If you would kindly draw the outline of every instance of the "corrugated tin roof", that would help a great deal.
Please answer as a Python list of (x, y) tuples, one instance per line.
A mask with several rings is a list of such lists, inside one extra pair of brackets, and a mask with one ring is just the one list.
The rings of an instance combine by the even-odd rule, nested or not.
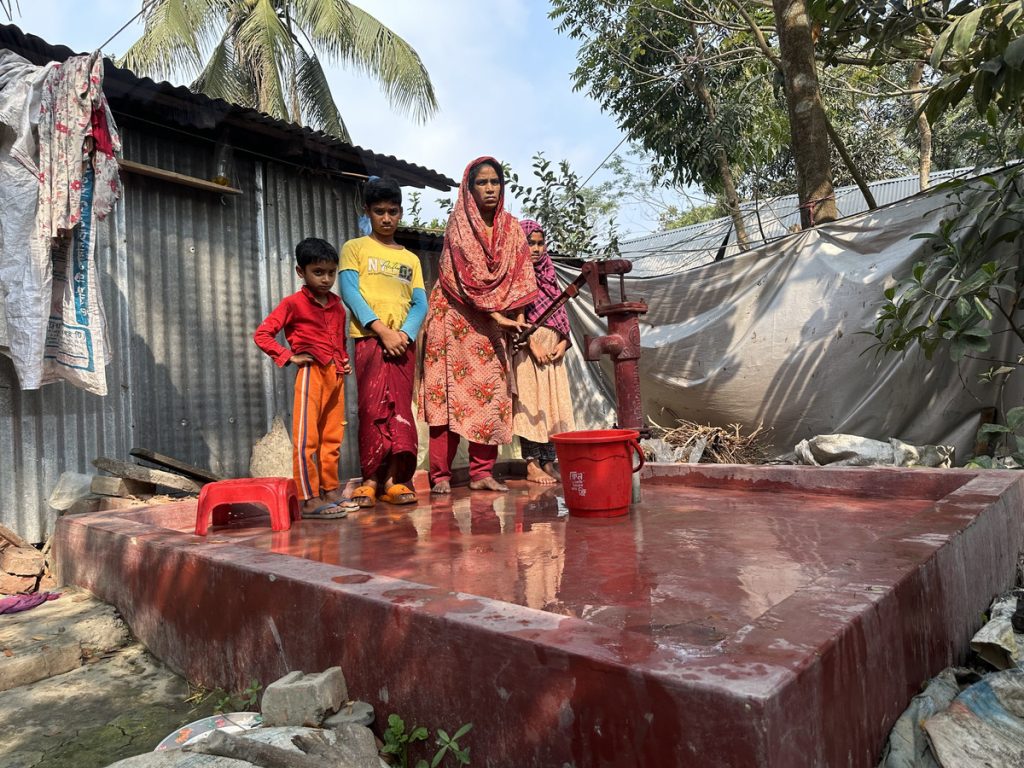
[[(458, 185), (454, 180), (436, 171), (348, 143), (326, 133), (275, 118), (255, 110), (208, 97), (184, 87), (141, 77), (105, 59), (104, 90), (115, 114), (120, 113), (165, 124), (169, 121), (213, 138), (226, 128), (231, 128), (230, 140), (233, 145), (259, 153), (261, 146), (271, 156), (292, 162), (361, 175), (387, 173), (403, 185), (421, 187), (427, 186), (444, 191)], [(11, 50), (38, 65), (53, 61), (62, 61), (77, 54), (66, 46), (53, 45), (12, 25), (0, 25), (0, 48)]]
[[(634, 261), (633, 276), (640, 277), (674, 273), (714, 261), (724, 248), (723, 258), (740, 253), (731, 217), (717, 219), (625, 241), (619, 243), (620, 256)], [(750, 247), (775, 240), (790, 233), (791, 228), (800, 224), (799, 199), (795, 194), (758, 202), (746, 202), (741, 205)], [(920, 192), (919, 176), (915, 174), (902, 177), (872, 182), (868, 184), (878, 206), (889, 205)], [(869, 210), (862, 191), (856, 185), (835, 189), (836, 204), (843, 217)], [(960, 168), (931, 173), (932, 186), (954, 178), (973, 174), (974, 168)]]

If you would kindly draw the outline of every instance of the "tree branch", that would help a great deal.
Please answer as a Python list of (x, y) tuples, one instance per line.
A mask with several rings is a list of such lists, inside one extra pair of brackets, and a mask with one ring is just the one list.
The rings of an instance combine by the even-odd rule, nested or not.
[(825, 119), (825, 126), (829, 137), (864, 197), (869, 209), (873, 210), (878, 207), (869, 186), (856, 166), (845, 145), (826, 114)]

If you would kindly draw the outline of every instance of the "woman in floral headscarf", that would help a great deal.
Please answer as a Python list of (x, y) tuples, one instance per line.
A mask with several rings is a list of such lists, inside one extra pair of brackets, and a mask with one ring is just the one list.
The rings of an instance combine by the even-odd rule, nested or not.
[[(565, 352), (571, 343), (567, 312), (564, 306), (555, 312), (530, 336), (527, 349), (522, 350), (515, 356), (515, 372), (517, 392), (513, 412), (513, 428), (520, 441), (522, 455), (527, 463), (527, 480), (541, 484), (553, 484), (560, 479), (554, 468), (555, 450), (550, 435), (576, 429), (564, 359)], [(544, 231), (536, 221), (524, 220), (520, 223), (527, 240), (540, 293), (526, 310), (526, 321), (534, 324), (561, 293), (552, 261), (547, 251)]]
[(503, 208), (504, 179), (501, 166), (494, 158), (482, 157), (469, 164), (464, 173), (458, 197), (446, 228), (438, 281), (431, 294), (425, 327), (424, 360), (419, 391), (420, 415), (430, 426), (429, 473), (433, 493), (450, 493), (451, 467), (461, 436), (469, 439), (470, 489), (504, 491), (509, 489), (492, 476), (499, 445), (512, 443), (511, 363), (506, 335), (524, 329), (523, 308), (535, 298), (537, 286), (526, 240), (517, 220)]

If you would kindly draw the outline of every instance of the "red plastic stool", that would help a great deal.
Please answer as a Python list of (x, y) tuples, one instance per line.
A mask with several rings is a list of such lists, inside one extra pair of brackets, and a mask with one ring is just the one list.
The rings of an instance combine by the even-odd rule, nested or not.
[(232, 504), (259, 504), (267, 508), (270, 514), (272, 530), (276, 532), (290, 530), (291, 520), (299, 520), (301, 516), (294, 480), (289, 478), (239, 478), (208, 483), (202, 487), (198, 502), (195, 535), (206, 536), (211, 518), (214, 525), (225, 524), (228, 519), (228, 506)]

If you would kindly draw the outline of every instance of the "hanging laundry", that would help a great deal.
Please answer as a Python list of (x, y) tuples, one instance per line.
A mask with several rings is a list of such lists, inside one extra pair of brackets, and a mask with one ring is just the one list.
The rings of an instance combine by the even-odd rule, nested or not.
[(4, 211), (0, 219), (0, 349), (12, 359), (21, 388), (38, 389), (42, 383), (45, 341), (51, 298), (49, 245), (35, 236), (39, 192), (38, 139), (39, 108), (44, 80), (57, 63), (40, 67), (9, 51), (0, 51), (0, 210)]
[[(24, 184), (24, 170), (34, 170), (35, 180), (30, 237), (17, 239), (25, 231), (27, 206), (24, 201), (0, 233), (0, 297), (5, 305), (6, 337), (0, 332), (0, 342), (6, 343), (23, 389), (36, 389), (50, 381), (64, 380), (96, 394), (106, 395), (105, 365), (110, 361), (96, 262), (96, 225), (111, 212), (121, 193), (117, 157), (121, 148), (120, 137), (102, 90), (103, 58), (99, 53), (72, 57), (62, 63), (37, 68), (8, 52), (0, 52), (0, 121), (14, 131), (16, 137), (0, 141), (0, 187), (5, 187), (9, 176)], [(3, 106), (9, 103), (11, 116), (21, 122), (8, 122)], [(6, 83), (3, 79), (5, 61), (12, 72)], [(0, 191), (0, 203), (11, 196)]]

